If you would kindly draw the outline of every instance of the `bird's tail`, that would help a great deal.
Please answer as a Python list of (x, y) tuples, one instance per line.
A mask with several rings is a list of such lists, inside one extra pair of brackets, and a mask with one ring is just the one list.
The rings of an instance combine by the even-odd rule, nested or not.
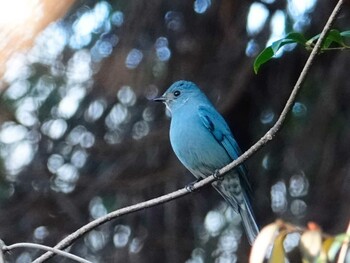
[[(259, 233), (259, 229), (256, 222), (252, 207), (250, 203), (250, 199), (245, 190), (241, 187), (240, 183), (237, 184), (236, 180), (232, 180), (233, 178), (229, 175), (224, 178), (224, 181), (217, 181), (213, 183), (214, 188), (217, 190), (230, 205), (234, 211), (240, 214), (242, 221), (243, 228), (244, 228), (249, 242), (251, 246)], [(233, 176), (237, 178), (234, 178), (239, 180), (237, 176)]]
[(257, 225), (253, 211), (249, 200), (247, 196), (244, 197), (244, 202), (238, 207), (238, 211), (242, 219), (242, 224), (245, 230), (249, 243), (252, 245), (254, 241), (259, 233), (259, 229)]

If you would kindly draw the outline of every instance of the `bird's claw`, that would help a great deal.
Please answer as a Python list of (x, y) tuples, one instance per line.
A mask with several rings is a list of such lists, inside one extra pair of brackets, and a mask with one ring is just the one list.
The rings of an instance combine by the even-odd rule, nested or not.
[(194, 187), (194, 183), (196, 182), (193, 182), (185, 186), (185, 188), (188, 192), (192, 192), (191, 193), (195, 191)]
[(188, 192), (192, 192), (191, 193), (196, 191), (197, 189), (194, 188), (194, 185), (202, 179), (200, 178), (196, 180), (197, 181), (192, 182), (185, 186), (185, 188)]
[(221, 175), (219, 170), (215, 170), (214, 175), (213, 173), (213, 177), (217, 180), (222, 181), (224, 179), (223, 175)]

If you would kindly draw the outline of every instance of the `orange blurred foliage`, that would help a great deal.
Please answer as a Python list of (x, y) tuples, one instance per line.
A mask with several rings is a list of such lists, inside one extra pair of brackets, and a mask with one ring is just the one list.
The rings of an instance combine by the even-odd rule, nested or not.
[[(65, 15), (75, 1), (73, 0), (50, 1), (38, 0), (32, 0), (22, 1), (15, 0), (11, 1), (3, 1), (0, 5), (0, 40), (1, 38), (0, 46), (0, 76), (2, 77), (6, 68), (6, 63), (11, 56), (13, 54), (20, 51), (24, 51), (30, 48), (36, 37), (47, 25)], [(0, 90), (6, 87), (6, 83), (5, 85), (0, 85)]]

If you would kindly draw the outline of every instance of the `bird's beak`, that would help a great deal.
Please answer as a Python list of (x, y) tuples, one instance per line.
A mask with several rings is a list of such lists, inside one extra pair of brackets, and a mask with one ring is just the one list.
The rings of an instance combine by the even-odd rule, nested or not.
[(158, 102), (165, 102), (167, 99), (164, 95), (160, 97), (158, 97), (153, 99), (153, 101)]

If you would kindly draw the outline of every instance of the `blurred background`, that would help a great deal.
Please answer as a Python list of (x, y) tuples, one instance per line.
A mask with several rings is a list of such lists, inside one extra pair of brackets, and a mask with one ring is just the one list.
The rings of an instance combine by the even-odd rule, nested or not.
[[(27, 241), (53, 246), (65, 236), (88, 222), (116, 209), (140, 202), (179, 189), (194, 180), (174, 156), (168, 139), (169, 117), (163, 106), (152, 102), (152, 98), (161, 94), (174, 81), (182, 79), (195, 81), (207, 94), (225, 117), (242, 149), (246, 150), (274, 124), (308, 56), (308, 52), (296, 46), (286, 46), (275, 59), (263, 66), (258, 75), (253, 75), (253, 59), (266, 45), (292, 31), (302, 32), (308, 37), (320, 33), (335, 3), (323, 0), (282, 0), (240, 1), (225, 0), (73, 1), (14, 0), (0, 2), (0, 237), (7, 244)], [(246, 162), (253, 189), (254, 206), (259, 224), (263, 226), (280, 217), (300, 226), (314, 220), (329, 234), (344, 232), (349, 218), (350, 178), (350, 112), (349, 53), (335, 51), (318, 57), (283, 129), (270, 143)], [(71, 252), (95, 262), (221, 262), (246, 262), (250, 248), (240, 226), (239, 219), (210, 186), (198, 192), (160, 206), (122, 217), (93, 230), (71, 246)], [(8, 262), (29, 262), (43, 253), (23, 248), (7, 255)], [(344, 31), (349, 24), (349, 11), (346, 5), (333, 26)], [(287, 251), (292, 252), (299, 239), (298, 234), (290, 234), (285, 241)], [(49, 262), (70, 262), (56, 256)]]

